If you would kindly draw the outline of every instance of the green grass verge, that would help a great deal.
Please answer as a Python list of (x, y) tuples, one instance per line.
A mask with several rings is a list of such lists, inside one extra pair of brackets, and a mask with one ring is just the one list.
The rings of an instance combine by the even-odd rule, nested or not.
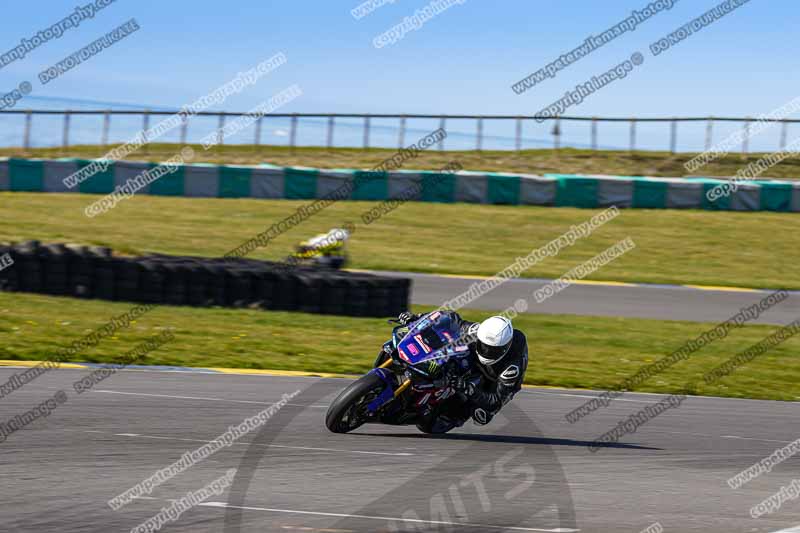
[[(129, 328), (117, 331), (116, 336), (102, 340), (99, 345), (74, 357), (77, 362), (110, 362), (164, 328), (173, 328), (176, 339), (147, 356), (143, 364), (277, 369), (360, 374), (369, 369), (382, 343), (388, 338), (391, 330), (385, 320), (218, 308), (206, 309), (162, 306), (145, 315)], [(528, 314), (515, 318), (515, 326), (528, 334), (531, 360), (525, 382), (531, 384), (600, 389), (611, 388), (644, 365), (661, 358), (710, 327), (706, 324), (636, 319), (532, 315)], [(0, 335), (5, 340), (0, 349), (0, 359), (42, 360), (130, 308), (132, 304), (95, 301), (15, 293), (0, 293)], [(800, 339), (792, 338), (741, 368), (712, 387), (701, 385), (697, 394), (796, 401), (800, 395)], [(778, 329), (771, 326), (747, 326), (732, 331), (728, 338), (709, 344), (691, 357), (639, 386), (637, 391), (672, 392)], [(485, 313), (464, 312), (466, 319), (481, 320)]]
[[(559, 150), (547, 149), (516, 151), (441, 151), (430, 149), (405, 165), (409, 168), (422, 169), (439, 169), (452, 160), (458, 160), (465, 169), (539, 174), (550, 173), (573, 173), (639, 176), (669, 176), (678, 177), (690, 174), (708, 176), (733, 176), (740, 169), (766, 155), (761, 153), (742, 154), (730, 154), (706, 166), (697, 173), (687, 173), (683, 165), (697, 154), (693, 153), (598, 151), (568, 148)], [(371, 168), (394, 153), (394, 149), (371, 148), (366, 150), (357, 148), (298, 147), (294, 150), (281, 146), (229, 145), (216, 147), (205, 152), (200, 145), (192, 145), (197, 155), (195, 162), (246, 164), (270, 163), (287, 166), (299, 165), (326, 168)], [(86, 145), (63, 148), (42, 148), (25, 151), (21, 148), (0, 148), (0, 156), (53, 158), (62, 157), (97, 158), (107, 153), (113, 146)], [(181, 145), (173, 144), (153, 144), (128, 156), (129, 160), (164, 161), (178, 153)], [(787, 179), (800, 179), (800, 157), (794, 156), (783, 161), (766, 172), (765, 176)]]
[[(641, 282), (800, 289), (800, 239), (796, 214), (764, 212), (751, 213), (667, 210), (622, 210), (621, 215), (571, 247), (527, 270), (524, 276), (556, 278), (622, 239), (631, 237), (638, 247), (594, 273), (589, 279)], [(357, 225), (350, 247), (355, 268), (462, 274), (489, 276), (503, 269), (517, 258), (544, 244), (600, 211), (587, 209), (455, 204), (408, 203), (369, 225), (361, 224), (360, 215), (376, 204), (348, 201), (335, 203), (252, 254), (253, 258), (280, 259), (289, 254), (296, 242), (350, 220)], [(115, 209), (89, 220), (82, 210), (99, 196), (78, 194), (1, 193), (0, 242), (36, 239), (46, 242), (68, 242), (109, 246), (127, 255), (151, 251), (187, 255), (221, 256), (308, 202), (284, 200), (177, 198), (139, 195), (120, 203)]]

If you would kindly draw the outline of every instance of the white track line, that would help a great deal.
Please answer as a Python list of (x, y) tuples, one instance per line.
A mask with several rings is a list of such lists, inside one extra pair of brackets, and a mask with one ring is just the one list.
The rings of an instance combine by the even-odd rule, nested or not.
[(795, 441), (756, 438), (752, 437), (746, 437), (731, 435), (725, 435), (721, 436), (715, 435), (696, 433), (679, 432), (664, 430), (653, 429), (652, 431), (656, 433), (662, 433), (689, 436), (712, 438), (720, 438), (738, 440), (758, 441), (763, 442), (782, 443), (787, 444)]
[(225, 508), (229, 508), (289, 514), (299, 514), (340, 518), (353, 518), (371, 520), (390, 521), (436, 525), (454, 526), (474, 528), (506, 530), (535, 532), (558, 533), (574, 533), (580, 531), (579, 529), (561, 528), (548, 529), (534, 528), (529, 528), (483, 524), (449, 522), (443, 521), (432, 521), (417, 519), (406, 519), (402, 518), (347, 514), (304, 511), (281, 509), (240, 506), (230, 505), (224, 502), (206, 502), (198, 504), (198, 506)]
[[(258, 446), (286, 449), (291, 449), (309, 451), (315, 451), (369, 455), (408, 457), (416, 455), (408, 452), (383, 452), (356, 450), (335, 449), (329, 448), (309, 447), (269, 444), (267, 445), (249, 442), (236, 442), (233, 444), (242, 445), (249, 445), (254, 444)], [(94, 430), (64, 430), (71, 431), (91, 433), (102, 433), (120, 437), (139, 438), (167, 440), (190, 442), (195, 442), (207, 444), (211, 442), (206, 440), (163, 436), (146, 435), (131, 433), (121, 433), (101, 432)]]
[[(528, 390), (528, 394), (535, 394), (551, 396), (576, 397), (590, 400), (598, 397), (599, 396), (594, 396), (582, 394), (576, 394), (555, 392), (553, 393), (536, 390)], [(639, 400), (620, 398), (616, 398), (611, 401), (614, 402), (622, 402), (645, 403), (652, 403), (652, 401), (643, 400)]]
[(772, 439), (755, 438), (751, 437), (746, 437), (729, 435), (725, 435), (720, 437), (722, 438), (731, 439), (746, 440), (766, 442), (781, 443), (790, 443), (795, 441), (776, 440)]
[[(267, 402), (240, 400), (229, 399), (223, 398), (205, 397), (183, 396), (147, 393), (128, 392), (108, 390), (94, 390), (91, 392), (128, 395), (163, 398), (196, 400), (209, 401), (213, 401), (248, 404), (265, 405), (273, 405), (274, 402)], [(287, 403), (283, 405), (302, 407), (327, 408), (327, 405), (312, 405)]]

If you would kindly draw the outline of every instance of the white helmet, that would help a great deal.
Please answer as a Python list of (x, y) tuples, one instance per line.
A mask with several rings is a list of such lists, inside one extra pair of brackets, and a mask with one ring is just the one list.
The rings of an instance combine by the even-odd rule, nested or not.
[(513, 327), (511, 321), (504, 317), (500, 316), (493, 316), (482, 322), (478, 328), (477, 333), (477, 339), (476, 352), (481, 363), (485, 365), (492, 365), (504, 357), (510, 348), (513, 338)]

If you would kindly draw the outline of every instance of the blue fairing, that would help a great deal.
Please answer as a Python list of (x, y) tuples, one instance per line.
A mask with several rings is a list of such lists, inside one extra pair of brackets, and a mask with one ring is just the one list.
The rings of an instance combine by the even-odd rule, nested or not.
[[(457, 359), (462, 368), (468, 366), (467, 356), (469, 351), (467, 346), (461, 346), (454, 342), (459, 338), (460, 324), (451, 314), (436, 311), (423, 316), (408, 327), (408, 332), (404, 334), (405, 326), (395, 327), (393, 333), (393, 338), (387, 345), (391, 344), (397, 347), (399, 357), (408, 364), (410, 369), (423, 375), (429, 376), (437, 368), (451, 358)], [(392, 371), (382, 368), (375, 368), (369, 372), (376, 375), (387, 385), (382, 392), (367, 405), (368, 412), (374, 414), (393, 399), (395, 391), (399, 384)]]
[(394, 397), (394, 391), (396, 387), (396, 381), (390, 371), (380, 368), (375, 368), (370, 373), (378, 375), (384, 382), (387, 386), (378, 397), (368, 404), (368, 411), (374, 414), (378, 409), (389, 401)]
[(398, 344), (398, 353), (401, 359), (410, 364), (415, 365), (426, 361), (447, 358), (453, 354), (451, 343), (459, 337), (459, 324), (453, 320), (450, 314), (437, 311), (423, 316), (411, 326), (409, 331)]

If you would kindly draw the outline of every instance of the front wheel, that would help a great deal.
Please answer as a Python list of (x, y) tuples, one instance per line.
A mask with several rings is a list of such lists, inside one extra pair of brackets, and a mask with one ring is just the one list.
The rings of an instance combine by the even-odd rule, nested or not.
[(368, 419), (366, 408), (369, 403), (380, 395), (387, 385), (377, 374), (370, 373), (355, 381), (341, 392), (331, 404), (327, 412), (325, 422), (328, 429), (335, 433), (347, 433), (363, 425)]

